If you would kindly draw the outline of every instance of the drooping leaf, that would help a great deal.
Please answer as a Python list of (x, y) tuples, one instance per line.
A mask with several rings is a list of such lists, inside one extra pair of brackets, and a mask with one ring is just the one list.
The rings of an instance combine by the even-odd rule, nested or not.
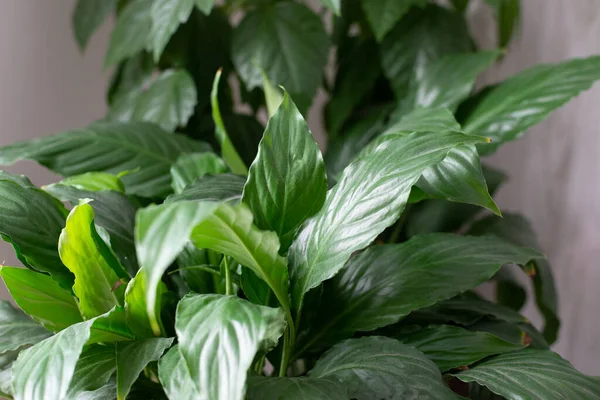
[(258, 350), (272, 349), (283, 332), (286, 323), (281, 309), (258, 306), (234, 296), (208, 295), (187, 295), (178, 304), (175, 328), (178, 336), (180, 351), (200, 398), (231, 400), (240, 400), (244, 398), (246, 375)]
[(450, 234), (433, 234), (415, 237), (405, 243), (374, 246), (352, 258), (337, 276), (326, 285), (321, 302), (327, 307), (321, 307), (318, 322), (312, 325), (309, 343), (332, 343), (337, 338), (348, 338), (356, 331), (368, 331), (395, 323), (412, 311), (429, 306), (475, 287), (491, 278), (504, 263), (524, 264), (543, 255), (534, 250), (517, 246), (498, 238), (461, 236)]
[(347, 389), (342, 385), (331, 379), (308, 378), (304, 377), (290, 378), (285, 377), (279, 378), (272, 378), (260, 376), (251, 376), (248, 380), (248, 391), (246, 399), (250, 400), (275, 399), (298, 400), (310, 399), (313, 400), (348, 400)]
[(500, 48), (506, 47), (510, 41), (516, 28), (518, 27), (520, 20), (520, 0), (485, 0), (495, 11), (498, 25), (498, 44)]
[(197, 102), (197, 94), (194, 82), (189, 73), (181, 69), (176, 70), (167, 70), (163, 72), (152, 82), (144, 83), (137, 88), (118, 98), (111, 106), (107, 119), (113, 121), (130, 122), (134, 121), (155, 123), (168, 131), (173, 131), (178, 127), (186, 125), (193, 112)]
[(600, 382), (595, 378), (586, 376), (575, 369), (570, 363), (551, 351), (543, 350), (526, 349), (521, 351), (500, 355), (484, 361), (467, 370), (454, 375), (463, 382), (475, 382), (487, 387), (493, 392), (500, 395), (509, 400), (525, 399), (525, 398), (550, 400), (567, 399), (600, 399)]
[(472, 51), (472, 44), (464, 18), (460, 13), (435, 5), (429, 5), (423, 10), (415, 9), (408, 13), (389, 33), (381, 43), (382, 66), (386, 75), (390, 80), (398, 98), (402, 99), (408, 89), (410, 80), (417, 74), (438, 58), (444, 55)]
[(510, 322), (503, 320), (496, 319), (492, 317), (483, 317), (473, 324), (467, 326), (467, 329), (477, 332), (486, 332), (512, 343), (517, 344), (526, 345), (531, 348), (544, 350), (548, 350), (550, 346), (548, 344), (541, 333), (529, 323), (525, 322)]
[(406, 344), (414, 347), (422, 352), (439, 367), (441, 371), (445, 371), (462, 366), (467, 366), (488, 356), (510, 352), (521, 349), (523, 345), (511, 343), (490, 334), (482, 332), (472, 332), (463, 328), (447, 325), (433, 325), (416, 331), (401, 335), (397, 339)]
[(72, 17), (72, 22), (74, 34), (78, 44), (81, 50), (84, 50), (90, 38), (115, 8), (116, 0), (78, 0), (75, 6)]
[(256, 87), (262, 87), (262, 78), (260, 70), (264, 71), (273, 84), (285, 86), (302, 110), (309, 104), (321, 82), (323, 75), (323, 69), (327, 61), (328, 49), (328, 38), (320, 18), (303, 5), (292, 2), (280, 2), (270, 7), (261, 7), (247, 13), (245, 17), (233, 33), (232, 56), (236, 69), (249, 91)]
[(222, 159), (213, 153), (195, 153), (182, 155), (171, 168), (172, 183), (173, 191), (177, 194), (181, 193), (186, 187), (197, 179), (209, 174), (219, 174), (227, 172), (227, 167)]
[[(118, 176), (109, 173), (101, 172), (89, 172), (79, 175), (75, 175), (64, 179), (57, 183), (49, 185), (43, 187), (44, 190), (54, 195), (53, 187), (56, 185), (68, 186), (83, 191), (89, 191), (93, 192), (110, 190), (122, 193), (125, 193), (125, 186)], [(58, 189), (56, 192), (61, 193)]]
[[(98, 389), (105, 385), (109, 380), (116, 370), (116, 354), (114, 345), (99, 345), (95, 344), (85, 348), (78, 359), (66, 398), (71, 399), (77, 399), (80, 394)], [(112, 394), (116, 394), (116, 389)]]
[(423, 6), (427, 4), (426, 0), (361, 0), (362, 6), (370, 26), (374, 33), (377, 41), (381, 41), (403, 16), (409, 11), (412, 6)]
[(5, 300), (0, 300), (0, 354), (19, 349), (24, 346), (29, 345), (33, 345), (50, 336), (50, 332), (45, 329), (38, 323), (29, 318), (25, 313), (13, 307), (9, 301)]
[(34, 160), (65, 177), (92, 171), (102, 171), (116, 174), (126, 170), (134, 171), (121, 178), (126, 187), (128, 193), (149, 197), (160, 197), (170, 193), (170, 167), (182, 153), (210, 151), (210, 147), (205, 143), (189, 139), (183, 135), (169, 134), (153, 124), (143, 123), (94, 123), (87, 128), (69, 131), (55, 135), (18, 143), (0, 148), (0, 165), (10, 165), (22, 159)]
[(373, 154), (355, 161), (346, 168), (340, 180), (334, 188), (329, 191), (324, 205), (316, 215), (308, 220), (299, 233), (289, 251), (290, 268), (292, 288), (292, 302), (295, 309), (299, 311), (305, 293), (336, 274), (341, 269), (352, 253), (365, 247), (371, 242), (386, 228), (397, 220), (405, 206), (412, 186), (416, 183), (425, 169), (442, 161), (451, 149), (457, 146), (476, 143), (475, 137), (453, 132), (442, 133), (416, 133), (386, 142)]
[(64, 263), (75, 276), (75, 281), (73, 289), (79, 300), (79, 308), (83, 317), (89, 319), (108, 312), (114, 307), (123, 304), (124, 287), (116, 287), (119, 279), (112, 265), (120, 265), (112, 252), (99, 237), (94, 226), (94, 211), (88, 203), (82, 203), (71, 210), (66, 222), (66, 226), (59, 237), (59, 251), (61, 259)]
[(160, 360), (158, 364), (158, 372), (160, 381), (169, 399), (174, 400), (195, 400), (201, 398), (192, 380), (187, 366), (179, 350), (179, 345), (177, 344), (170, 349)]
[(269, 121), (259, 147), (258, 155), (250, 168), (242, 199), (251, 209), (255, 217), (255, 225), (260, 229), (274, 231), (279, 237), (281, 244), (280, 253), (284, 254), (290, 246), (294, 236), (302, 223), (317, 212), (324, 203), (327, 190), (327, 180), (323, 159), (319, 148), (302, 116), (288, 94), (286, 93), (278, 110)]
[(64, 225), (68, 212), (60, 202), (36, 187), (18, 183), (7, 179), (5, 174), (0, 181), (0, 235), (3, 240), (13, 245), (18, 259), (26, 266), (50, 274), (63, 288), (70, 288), (73, 281), (73, 276), (60, 260), (58, 252), (57, 239)]
[(132, 386), (148, 363), (159, 360), (162, 355), (172, 344), (174, 338), (153, 338), (128, 342), (120, 342), (116, 344), (116, 359), (117, 381), (117, 400), (123, 400), (126, 398)]
[(195, 0), (156, 0), (149, 5), (151, 18), (151, 28), (148, 39), (148, 49), (153, 51), (154, 60), (158, 62), (169, 40), (179, 26), (187, 21), (194, 7)]
[(419, 351), (396, 340), (390, 338), (374, 336), (347, 340), (335, 345), (318, 360), (315, 366), (309, 373), (310, 378), (325, 378), (337, 380), (348, 390), (348, 397), (359, 400), (383, 399), (396, 400), (409, 398), (422, 399), (454, 399), (458, 398), (442, 383), (442, 378), (438, 367)]
[(82, 321), (81, 315), (75, 299), (68, 291), (61, 287), (49, 276), (26, 269), (4, 266), (0, 268), (0, 274), (13, 299), (20, 308), (50, 331), (57, 332), (69, 326)]
[(171, 195), (166, 199), (166, 203), (189, 200), (192, 201), (202, 200), (211, 201), (222, 201), (234, 204), (241, 200), (243, 190), (246, 180), (243, 176), (229, 174), (208, 175), (198, 179), (186, 186), (182, 192), (177, 194)]
[(321, 0), (321, 3), (326, 7), (330, 9), (335, 15), (339, 16), (341, 12), (341, 1), (343, 0)]
[(152, 29), (151, 7), (152, 3), (150, 0), (135, 0), (128, 3), (120, 13), (115, 27), (111, 35), (105, 61), (105, 67), (111, 66), (130, 57), (135, 55), (143, 50), (147, 47), (148, 39)]
[(542, 121), (555, 109), (561, 106), (580, 93), (590, 88), (594, 82), (600, 78), (600, 56), (594, 56), (586, 59), (575, 59), (555, 64), (549, 64), (539, 65), (524, 71), (508, 79), (491, 90), (476, 106), (463, 125), (466, 132), (484, 135), (492, 139), (492, 143), (480, 147), (479, 152), (483, 155), (491, 153), (504, 142), (516, 140), (530, 127)]

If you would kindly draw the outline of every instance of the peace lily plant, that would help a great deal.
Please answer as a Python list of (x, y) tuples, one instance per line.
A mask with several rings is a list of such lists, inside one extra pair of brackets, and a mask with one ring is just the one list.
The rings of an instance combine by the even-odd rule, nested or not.
[[(15, 399), (451, 399), (600, 399), (600, 379), (582, 374), (550, 349), (559, 327), (553, 277), (527, 220), (518, 215), (502, 214), (490, 196), (504, 180), (504, 174), (480, 164), (480, 157), (511, 141), (600, 78), (599, 56), (534, 67), (472, 94), (476, 76), (502, 57), (501, 50), (477, 50), (464, 21), (465, 0), (442, 6), (423, 0), (322, 0), (322, 18), (300, 1), (230, 0), (214, 5), (213, 0), (79, 0), (73, 17), (75, 33), (81, 48), (108, 14), (117, 15), (105, 64), (116, 67), (108, 98), (110, 109), (107, 117), (86, 127), (0, 148), (0, 164), (9, 165), (21, 159), (34, 160), (65, 178), (38, 189), (24, 175), (0, 174), (0, 232), (25, 267), (1, 266), (0, 274), (18, 308), (6, 301), (0, 303), (0, 392)], [(329, 95), (323, 115), (330, 142), (324, 158), (303, 118), (319, 86)], [(518, 0), (489, 0), (499, 19), (499, 48), (505, 48), (518, 17)], [(531, 280), (537, 305), (545, 321), (541, 332), (519, 313), (527, 293), (515, 276), (524, 272)], [(496, 300), (486, 300), (473, 290), (490, 279), (496, 288)], [(335, 79), (325, 79), (323, 73), (331, 45), (335, 50)], [(257, 118), (266, 106), (269, 118), (264, 129)], [(330, 33), (321, 20), (332, 18)]]

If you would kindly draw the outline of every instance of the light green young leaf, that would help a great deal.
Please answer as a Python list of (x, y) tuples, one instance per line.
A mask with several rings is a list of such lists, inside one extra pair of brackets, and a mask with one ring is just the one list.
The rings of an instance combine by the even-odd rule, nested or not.
[(336, 274), (344, 265), (352, 253), (365, 247), (375, 239), (384, 229), (392, 224), (398, 219), (406, 204), (412, 187), (427, 168), (442, 161), (453, 148), (463, 145), (475, 144), (479, 141), (476, 137), (454, 132), (416, 133), (389, 141), (379, 146), (374, 154), (356, 160), (346, 168), (340, 180), (334, 188), (329, 191), (324, 205), (314, 217), (310, 218), (300, 231), (289, 251), (292, 292), (292, 302), (295, 309), (300, 310), (305, 293)]
[(484, 361), (467, 370), (454, 375), (464, 382), (474, 382), (487, 387), (493, 392), (509, 400), (526, 399), (541, 399), (548, 400), (571, 399), (584, 399), (589, 400), (600, 399), (600, 384), (597, 378), (586, 376), (575, 369), (570, 363), (551, 351), (543, 350), (526, 349), (521, 351), (500, 355)]
[(150, 33), (148, 39), (148, 49), (152, 50), (155, 62), (158, 62), (163, 51), (170, 39), (180, 25), (186, 22), (189, 18), (194, 6), (194, 0), (156, 0), (149, 5), (152, 23)]
[(117, 287), (119, 279), (112, 265), (122, 268), (110, 250), (98, 235), (94, 226), (94, 211), (88, 203), (82, 203), (74, 207), (67, 218), (66, 225), (59, 238), (59, 251), (61, 259), (64, 263), (75, 276), (75, 281), (73, 289), (79, 300), (79, 307), (82, 316), (86, 319), (92, 318), (105, 313), (115, 307), (123, 304), (124, 287)]
[(113, 121), (129, 122), (134, 121), (156, 123), (166, 130), (172, 132), (178, 127), (184, 127), (193, 113), (197, 102), (197, 92), (193, 79), (187, 71), (181, 69), (177, 70), (165, 70), (153, 81), (148, 83), (144, 82), (141, 86), (116, 99), (111, 106), (107, 119)]
[(177, 344), (170, 349), (160, 360), (158, 364), (158, 369), (159, 379), (168, 398), (172, 400), (196, 400), (202, 397), (196, 389), (195, 385), (190, 376), (188, 368), (179, 350), (179, 345)]
[(261, 68), (274, 84), (283, 86), (291, 93), (297, 104), (308, 106), (321, 83), (328, 55), (328, 38), (321, 19), (305, 6), (294, 2), (279, 2), (271, 7), (260, 7), (247, 13), (245, 17), (235, 30), (232, 41), (232, 57), (237, 71), (249, 90), (262, 86)]
[(275, 346), (285, 327), (284, 313), (279, 309), (259, 306), (234, 296), (212, 295), (188, 295), (178, 303), (175, 327), (178, 338), (180, 351), (200, 398), (220, 400), (240, 400), (244, 399), (246, 376), (257, 352), (261, 350), (265, 351)]
[(105, 60), (105, 67), (109, 67), (137, 54), (147, 47), (148, 39), (151, 33), (152, 27), (151, 8), (152, 0), (133, 0), (127, 4), (121, 12), (111, 36)]
[(168, 133), (153, 124), (143, 123), (113, 123), (94, 123), (88, 127), (28, 141), (20, 142), (0, 148), (0, 165), (10, 165), (22, 159), (34, 160), (63, 176), (71, 176), (93, 171), (107, 172), (116, 174), (127, 169), (133, 171), (121, 178), (126, 187), (128, 193), (152, 198), (166, 196), (170, 191), (170, 167), (182, 153), (210, 151), (210, 147), (206, 143), (192, 140), (182, 135)]
[(286, 93), (278, 110), (268, 123), (259, 147), (258, 155), (250, 168), (242, 199), (251, 209), (255, 217), (255, 225), (260, 229), (274, 231), (279, 237), (281, 244), (280, 253), (286, 253), (300, 225), (319, 210), (324, 203), (327, 190), (327, 179), (322, 155), (305, 121), (288, 94)]
[(161, 334), (164, 330), (159, 318), (155, 323), (154, 328), (150, 321), (150, 315), (156, 316), (160, 315), (161, 305), (161, 296), (167, 291), (166, 286), (163, 282), (159, 282), (155, 289), (155, 301), (154, 308), (152, 313), (148, 313), (147, 308), (146, 296), (148, 292), (147, 274), (145, 270), (141, 269), (135, 277), (128, 283), (125, 294), (126, 322), (136, 337), (147, 338)]
[(103, 23), (115, 8), (116, 0), (77, 0), (72, 17), (72, 24), (75, 37), (81, 50), (84, 50), (90, 38)]
[(520, 20), (520, 0), (485, 0), (495, 11), (498, 23), (498, 44), (500, 48), (505, 48), (510, 41), (514, 31), (518, 27)]
[(396, 400), (411, 398), (422, 400), (457, 400), (457, 396), (443, 384), (441, 375), (438, 367), (419, 351), (394, 339), (383, 337), (374, 336), (357, 339), (349, 339), (334, 346), (321, 357), (308, 375), (312, 378), (325, 378), (337, 380), (348, 390), (348, 397), (359, 400), (385, 399)]
[(0, 300), (0, 354), (20, 349), (22, 347), (28, 345), (33, 345), (50, 336), (50, 332), (45, 329), (38, 323), (29, 318), (26, 314), (12, 306), (10, 302), (6, 300)]
[(595, 56), (585, 59), (575, 59), (555, 64), (539, 65), (524, 71), (508, 79), (491, 90), (477, 105), (464, 124), (464, 131), (492, 138), (492, 143), (479, 147), (479, 152), (483, 155), (491, 153), (504, 142), (515, 140), (522, 136), (528, 128), (544, 120), (552, 111), (561, 106), (580, 93), (590, 88), (594, 82), (600, 78), (600, 56)]
[(60, 287), (50, 276), (21, 268), (0, 266), (0, 274), (11, 296), (20, 308), (50, 331), (56, 332), (64, 329), (71, 325), (83, 321), (75, 299), (70, 292)]
[(269, 79), (265, 72), (261, 69), (261, 73), (263, 81), (263, 91), (265, 96), (265, 100), (269, 118), (271, 118), (276, 112), (283, 100), (283, 97), (281, 89), (274, 86)]
[(369, 24), (375, 35), (376, 39), (380, 42), (386, 35), (409, 10), (413, 6), (423, 6), (427, 4), (427, 0), (362, 0), (361, 3)]
[(116, 354), (114, 345), (99, 345), (95, 344), (85, 348), (78, 359), (66, 398), (79, 400), (78, 396), (85, 392), (97, 389), (101, 387), (107, 383), (116, 370)]
[(162, 355), (172, 344), (174, 338), (153, 338), (128, 342), (120, 342), (116, 344), (117, 393), (117, 400), (125, 400), (132, 386), (148, 363), (159, 360)]
[(221, 115), (218, 100), (218, 89), (222, 70), (219, 68), (215, 76), (211, 93), (211, 98), (212, 116), (215, 126), (215, 135), (221, 147), (221, 155), (233, 173), (243, 175), (247, 175), (249, 171), (235, 148), (228, 135)]
[(207, 152), (205, 153), (194, 153), (182, 155), (171, 168), (172, 184), (173, 190), (175, 194), (179, 194), (183, 192), (186, 187), (197, 179), (209, 174), (221, 174), (227, 172), (227, 167), (224, 161), (214, 153)]
[(284, 377), (278, 378), (259, 376), (251, 376), (248, 380), (248, 389), (247, 400), (261, 400), (271, 398), (290, 400), (348, 400), (347, 391), (345, 387), (335, 381), (330, 379), (308, 378), (304, 377), (290, 378)]
[(90, 172), (79, 175), (77, 175), (66, 178), (57, 183), (48, 185), (42, 188), (53, 195), (53, 188), (55, 185), (59, 185), (72, 187), (78, 190), (95, 192), (98, 191), (103, 191), (110, 190), (122, 193), (125, 193), (125, 186), (118, 176), (104, 172)]

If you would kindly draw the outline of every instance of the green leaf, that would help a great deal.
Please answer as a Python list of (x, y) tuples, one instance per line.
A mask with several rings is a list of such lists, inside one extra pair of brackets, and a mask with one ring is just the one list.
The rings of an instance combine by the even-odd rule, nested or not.
[(550, 347), (540, 332), (529, 323), (523, 322), (509, 322), (488, 317), (484, 317), (466, 328), (472, 331), (485, 332), (489, 333), (515, 344), (528, 345), (530, 348), (546, 350)]
[(436, 59), (447, 54), (468, 52), (472, 50), (472, 44), (464, 18), (461, 14), (439, 6), (429, 5), (423, 10), (414, 10), (407, 14), (384, 39), (381, 44), (382, 66), (386, 75), (390, 80), (398, 98), (402, 99), (409, 88), (409, 82), (415, 78), (415, 74), (427, 67)]
[(150, 36), (152, 28), (151, 8), (152, 2), (149, 0), (134, 0), (128, 3), (120, 13), (110, 39), (105, 61), (105, 67), (111, 66), (130, 57), (135, 55), (143, 50), (147, 47), (148, 37)]
[(495, 11), (498, 22), (498, 45), (502, 48), (506, 47), (510, 41), (515, 29), (519, 25), (520, 19), (520, 0), (485, 0)]
[(266, 74), (262, 69), (261, 73), (263, 81), (263, 90), (267, 109), (269, 118), (270, 118), (274, 115), (281, 104), (283, 100), (283, 95), (281, 89), (274, 86), (269, 79)]
[(194, 153), (182, 155), (171, 168), (172, 183), (173, 191), (177, 194), (181, 193), (186, 187), (197, 179), (209, 174), (219, 174), (227, 172), (227, 167), (222, 159), (213, 153)]
[(221, 147), (221, 155), (233, 173), (243, 175), (247, 175), (248, 171), (246, 166), (235, 148), (228, 135), (224, 124), (222, 118), (219, 106), (218, 97), (218, 88), (222, 71), (220, 68), (215, 77), (211, 93), (211, 97), (212, 117), (215, 124), (215, 135)]
[(471, 365), (473, 363), (489, 356), (518, 350), (524, 346), (511, 343), (490, 334), (482, 332), (474, 332), (458, 327), (447, 325), (432, 326), (434, 325), (397, 337), (401, 342), (414, 347), (422, 352), (439, 367), (442, 372), (454, 368)]
[(386, 35), (409, 10), (413, 6), (419, 6), (423, 7), (427, 4), (427, 0), (362, 0), (362, 7), (370, 26), (373, 31), (378, 42), (380, 42)]
[(222, 201), (234, 204), (241, 200), (242, 194), (246, 179), (242, 176), (230, 174), (220, 174), (212, 176), (208, 175), (198, 179), (186, 186), (182, 193), (171, 195), (166, 199), (166, 203), (189, 200), (194, 201), (200, 200), (215, 201)]
[(596, 80), (600, 78), (600, 55), (584, 59), (575, 59), (556, 64), (549, 64), (539, 65), (524, 71), (508, 79), (491, 90), (477, 105), (464, 124), (465, 131), (486, 136), (492, 138), (492, 143), (481, 147), (480, 154), (484, 155), (492, 152), (504, 142), (516, 140), (530, 127), (544, 120), (555, 109), (561, 106), (583, 91), (589, 89)]
[(94, 123), (87, 128), (69, 131), (55, 135), (18, 143), (0, 148), (0, 165), (10, 165), (21, 159), (35, 160), (53, 171), (65, 176), (71, 176), (93, 171), (99, 171), (117, 174), (122, 171), (140, 169), (121, 177), (128, 193), (149, 197), (160, 197), (170, 193), (170, 167), (182, 153), (210, 151), (210, 147), (205, 143), (192, 140), (182, 135), (170, 134), (154, 125), (145, 123)]
[(154, 361), (158, 361), (162, 355), (172, 344), (174, 338), (153, 338), (149, 339), (141, 340), (130, 342), (120, 342), (116, 344), (117, 387), (117, 398), (121, 400), (125, 399), (140, 374), (149, 363)]
[(193, 113), (197, 102), (197, 94), (194, 82), (189, 73), (182, 69), (174, 70), (170, 69), (162, 72), (153, 82), (145, 82), (140, 86), (115, 100), (110, 109), (107, 119), (113, 121), (129, 122), (135, 121), (156, 123), (168, 131), (173, 131), (178, 127), (184, 127)]
[[(142, 338), (151, 337), (160, 334), (164, 330), (159, 319), (154, 326), (155, 332), (153, 328), (147, 310), (146, 293), (148, 293), (147, 273), (141, 269), (135, 277), (128, 283), (125, 294), (125, 300), (126, 320), (127, 324), (135, 335)], [(156, 300), (153, 311), (151, 315), (160, 315), (161, 308), (161, 304), (160, 300), (163, 294), (167, 291), (166, 286), (163, 282), (159, 282), (157, 286), (153, 289), (156, 293)]]
[(78, 0), (75, 7), (72, 17), (72, 22), (74, 34), (78, 44), (81, 50), (84, 50), (90, 38), (112, 12), (114, 10), (116, 1), (114, 0)]
[(327, 34), (319, 17), (303, 5), (292, 2), (279, 2), (273, 6), (257, 8), (249, 12), (234, 31), (232, 46), (232, 58), (237, 71), (248, 90), (262, 86), (261, 68), (273, 84), (283, 86), (291, 93), (297, 104), (308, 105), (311, 101), (321, 83), (329, 51)]
[(463, 13), (467, 11), (469, 5), (469, 1), (471, 0), (451, 0), (452, 5), (453, 5), (456, 10)]
[(126, 320), (126, 310), (122, 307), (115, 307), (114, 309), (107, 313), (96, 318), (91, 328), (90, 338), (87, 344), (102, 343), (109, 343), (132, 340), (135, 338)]
[(70, 288), (73, 281), (73, 276), (60, 260), (58, 252), (57, 239), (64, 225), (68, 212), (60, 202), (45, 192), (33, 186), (22, 185), (14, 181), (7, 180), (3, 174), (0, 180), (0, 235), (3, 240), (13, 245), (18, 258), (25, 266), (50, 274), (63, 288)]
[(154, 61), (158, 62), (162, 53), (170, 39), (180, 25), (186, 22), (190, 16), (194, 6), (194, 0), (156, 0), (148, 6), (151, 8), (150, 12), (152, 23), (152, 28), (149, 35), (148, 42), (148, 48), (153, 51)]
[(570, 363), (551, 351), (526, 349), (518, 352), (500, 355), (482, 362), (470, 369), (454, 375), (459, 379), (465, 382), (474, 382), (487, 387), (493, 392), (500, 395), (509, 400), (525, 399), (525, 398), (550, 400), (567, 399), (600, 399), (600, 385), (597, 379), (584, 375), (576, 370)]
[(62, 288), (49, 276), (26, 269), (12, 267), (0, 266), (0, 274), (13, 299), (22, 310), (49, 330), (55, 332), (62, 330), (69, 326), (82, 321), (82, 317), (75, 299), (69, 292)]
[(276, 378), (257, 376), (251, 376), (248, 380), (248, 393), (246, 398), (249, 400), (278, 399), (293, 400), (348, 400), (346, 388), (333, 380), (301, 377), (295, 378)]
[(160, 381), (169, 399), (176, 400), (195, 400), (201, 398), (192, 380), (187, 366), (179, 350), (179, 345), (175, 345), (161, 358), (158, 364), (158, 372)]
[(9, 301), (5, 300), (0, 300), (0, 354), (19, 349), (24, 346), (35, 344), (48, 337), (51, 334), (39, 324), (31, 319), (21, 311), (13, 307)]
[(107, 383), (116, 370), (116, 357), (114, 345), (93, 345), (84, 349), (77, 362), (75, 369), (66, 398), (79, 400), (78, 396), (82, 393), (100, 388)]
[(407, 398), (440, 400), (445, 399), (457, 399), (456, 395), (443, 385), (440, 372), (436, 365), (426, 358), (421, 352), (394, 339), (374, 336), (347, 340), (335, 345), (318, 360), (315, 366), (309, 373), (310, 378), (327, 378), (336, 380), (348, 389), (348, 397), (359, 400), (383, 399), (398, 400)]
[(152, 80), (155, 69), (155, 65), (150, 54), (143, 52), (122, 62), (115, 68), (107, 92), (107, 102), (109, 106), (113, 105), (117, 99), (128, 95), (131, 91), (135, 91), (139, 87)]
[(210, 14), (214, 6), (215, 0), (195, 0), (196, 5), (199, 10), (206, 15)]
[(75, 281), (73, 289), (79, 300), (79, 307), (82, 316), (86, 319), (92, 318), (107, 312), (116, 306), (123, 305), (124, 287), (116, 287), (119, 278), (111, 266), (119, 263), (110, 250), (99, 237), (94, 226), (94, 211), (89, 204), (83, 202), (71, 210), (59, 239), (59, 253), (63, 262), (75, 276)]
[(279, 237), (281, 244), (280, 253), (286, 253), (300, 225), (319, 210), (324, 203), (327, 190), (327, 179), (322, 155), (305, 121), (288, 94), (286, 93), (278, 110), (268, 123), (259, 147), (258, 155), (250, 168), (242, 199), (251, 209), (255, 217), (255, 225), (260, 229), (274, 231)]
[(299, 233), (289, 251), (293, 306), (299, 313), (305, 293), (336, 274), (341, 269), (352, 253), (365, 247), (370, 243), (387, 227), (396, 221), (405, 207), (411, 188), (417, 181), (425, 169), (442, 161), (451, 149), (460, 145), (474, 144), (478, 141), (475, 137), (453, 132), (441, 133), (416, 133), (390, 141), (379, 147), (375, 153), (355, 161), (346, 168), (340, 180), (334, 188), (329, 191), (324, 205), (316, 215), (307, 221)]
[(285, 326), (284, 314), (280, 309), (258, 306), (234, 296), (208, 295), (188, 295), (178, 303), (175, 327), (179, 342), (179, 349), (188, 368), (191, 378), (201, 398), (232, 400), (240, 400), (244, 398), (246, 375), (257, 352), (272, 348), (283, 333)]
[(323, 5), (333, 11), (335, 15), (340, 16), (341, 12), (341, 1), (343, 0), (320, 0)]
[(96, 192), (97, 191), (103, 191), (110, 190), (122, 193), (124, 193), (125, 189), (124, 185), (120, 178), (113, 174), (102, 172), (90, 172), (79, 175), (77, 175), (66, 178), (57, 183), (46, 186), (42, 188), (49, 193), (53, 194), (52, 186), (59, 185), (72, 187), (79, 190)]
[(12, 370), (14, 361), (16, 360), (18, 355), (18, 351), (11, 351), (0, 354), (0, 396), (10, 399), (14, 397), (14, 392), (12, 386)]
[(310, 343), (328, 344), (338, 338), (347, 338), (357, 331), (369, 331), (395, 323), (414, 310), (424, 308), (473, 288), (490, 279), (503, 265), (509, 263), (524, 264), (543, 255), (533, 250), (517, 246), (498, 238), (461, 236), (450, 234), (432, 234), (415, 237), (401, 244), (391, 244), (371, 247), (351, 259), (346, 266), (325, 288), (321, 302), (328, 307), (320, 308), (319, 322), (312, 325), (309, 342), (303, 347), (308, 348)]

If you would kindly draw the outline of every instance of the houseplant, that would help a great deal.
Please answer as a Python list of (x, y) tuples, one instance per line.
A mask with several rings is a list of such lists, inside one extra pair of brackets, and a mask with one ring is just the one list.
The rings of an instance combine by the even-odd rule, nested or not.
[[(109, 93), (108, 118), (84, 128), (0, 148), (0, 164), (9, 165), (20, 159), (33, 159), (65, 177), (60, 182), (37, 189), (25, 176), (0, 174), (0, 230), (26, 268), (2, 266), (0, 274), (20, 310), (6, 302), (0, 303), (1, 355), (0, 392), (15, 399), (243, 399), (342, 399), (553, 398), (600, 399), (600, 380), (582, 374), (548, 348), (557, 335), (556, 297), (550, 269), (525, 218), (501, 214), (490, 195), (503, 179), (502, 173), (481, 166), (479, 157), (520, 135), (600, 77), (600, 57), (535, 67), (472, 95), (475, 77), (502, 55), (500, 51), (476, 51), (461, 13), (468, 2), (455, 0), (451, 9), (422, 1), (322, 1), (334, 17), (329, 38), (319, 16), (298, 1), (232, 0), (217, 8), (210, 0), (155, 0), (109, 1), (79, 0), (74, 16), (76, 37), (82, 46), (108, 13), (117, 14), (106, 65), (117, 65)], [(324, 111), (330, 148), (323, 158), (302, 116), (321, 84), (331, 97)], [(537, 304), (546, 321), (542, 334), (517, 312), (524, 303), (524, 292), (513, 276), (521, 270), (531, 277)], [(505, 48), (518, 15), (518, 1), (489, 1), (499, 16), (499, 46)], [(336, 48), (337, 75), (330, 84), (322, 76), (330, 44)], [(497, 287), (497, 302), (481, 299), (472, 289), (492, 278)], [(264, 104), (270, 117), (264, 130), (255, 117)], [(238, 96), (222, 75), (239, 78), (241, 101)], [(242, 21), (232, 30), (227, 17), (242, 13)], [(252, 112), (241, 115), (234, 108), (243, 100)]]

